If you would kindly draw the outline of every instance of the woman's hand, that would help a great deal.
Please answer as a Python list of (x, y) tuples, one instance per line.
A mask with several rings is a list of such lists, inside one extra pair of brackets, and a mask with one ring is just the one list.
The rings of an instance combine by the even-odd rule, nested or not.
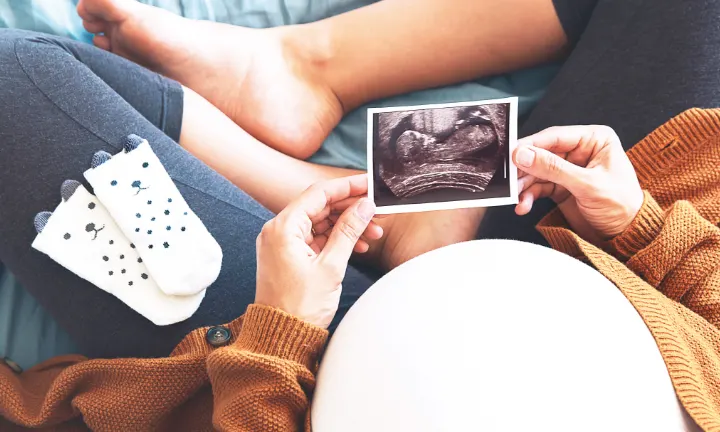
[(582, 237), (591, 241), (603, 241), (618, 235), (630, 225), (642, 206), (644, 197), (634, 169), (623, 149), (618, 137), (609, 126), (570, 126), (549, 128), (534, 135), (519, 140), (513, 158), (520, 171), (519, 179), (520, 200), (515, 212), (520, 215), (527, 214), (536, 200), (542, 197), (550, 197), (555, 201), (573, 230)]
[(367, 176), (363, 174), (319, 183), (312, 186), (271, 221), (266, 223), (257, 239), (257, 285), (255, 302), (283, 310), (307, 322), (326, 329), (331, 322), (337, 310), (342, 289), (341, 284), (352, 252), (364, 253), (369, 249), (366, 240), (376, 240), (383, 236), (382, 229), (372, 221), (375, 211), (374, 203), (364, 197), (368, 190)]

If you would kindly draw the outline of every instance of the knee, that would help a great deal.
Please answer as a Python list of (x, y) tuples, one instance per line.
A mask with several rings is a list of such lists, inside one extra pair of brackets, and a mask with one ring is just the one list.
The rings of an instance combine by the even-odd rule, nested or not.
[(8, 86), (0, 86), (0, 96), (7, 94), (11, 97), (16, 91), (19, 84), (27, 82), (28, 80), (16, 50), (17, 50), (17, 44), (33, 37), (38, 34), (31, 32), (22, 30), (10, 29), (0, 29), (0, 76), (12, 84)]
[(42, 95), (38, 94), (38, 90), (44, 93), (58, 82), (66, 80), (64, 76), (58, 75), (64, 70), (67, 63), (76, 59), (61, 47), (53, 43), (53, 37), (33, 32), (10, 29), (0, 29), (0, 87), (0, 106), (4, 107), (4, 116), (0, 116), (0, 129), (4, 132), (17, 128), (20, 119), (26, 118), (33, 109), (40, 109), (46, 101)]
[(24, 50), (36, 53), (48, 50), (57, 50), (69, 52), (64, 46), (61, 38), (37, 32), (17, 29), (10, 29), (0, 28), (0, 59), (6, 60), (10, 58), (15, 58), (18, 50), (18, 46), (22, 46)]
[[(38, 76), (52, 78), (58, 70), (62, 69), (62, 65), (78, 60), (70, 48), (70, 44), (61, 38), (30, 31), (11, 29), (0, 29), (0, 76), (16, 83), (28, 83), (36, 85)], [(11, 94), (16, 92), (11, 90)]]
[(5, 64), (9, 58), (14, 58), (14, 46), (17, 41), (33, 34), (34, 33), (22, 30), (0, 28), (0, 64)]
[(0, 28), (0, 41), (4, 42), (5, 41), (13, 41), (38, 35), (40, 35), (40, 33), (24, 30), (18, 29), (4, 28)]
[(7, 55), (12, 54), (18, 41), (22, 41), (46, 43), (50, 40), (51, 36), (36, 32), (17, 29), (0, 28), (0, 53), (3, 58), (7, 58)]

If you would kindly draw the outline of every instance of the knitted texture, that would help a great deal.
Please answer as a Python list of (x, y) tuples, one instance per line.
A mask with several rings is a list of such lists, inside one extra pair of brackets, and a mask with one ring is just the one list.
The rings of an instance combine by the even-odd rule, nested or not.
[[(92, 430), (131, 431), (207, 431), (212, 430), (273, 431), (309, 430), (308, 408), (314, 387), (314, 372), (328, 333), (281, 312), (252, 304), (245, 315), (228, 325), (235, 337), (228, 347), (212, 349), (205, 340), (205, 328), (189, 334), (168, 358), (148, 359), (90, 360), (77, 356), (58, 357), (18, 375), (0, 365), (0, 417), (0, 431), (17, 430), (11, 423), (60, 431)], [(570, 232), (561, 214), (555, 210), (537, 227), (555, 248), (590, 263), (618, 287), (638, 311), (652, 333), (665, 360), (678, 397), (690, 415), (706, 431), (720, 431), (720, 275), (720, 169), (720, 110), (691, 110), (669, 121), (628, 152), (646, 194), (642, 209), (630, 227), (602, 250)]]
[(227, 347), (213, 348), (205, 340), (206, 329), (199, 329), (188, 335), (168, 358), (150, 359), (88, 360), (79, 356), (57, 357), (16, 376), (9, 368), (0, 366), (0, 418), (0, 431), (24, 430), (7, 421), (24, 426), (56, 431), (96, 430), (101, 431), (190, 431), (195, 432), (219, 430), (248, 431), (285, 431), (302, 429), (314, 387), (318, 358), (327, 339), (327, 332), (278, 310), (263, 306), (251, 305), (244, 316), (227, 325), (234, 336)]
[(720, 172), (720, 109), (706, 110), (693, 109), (683, 113), (656, 130), (628, 152), (645, 193), (643, 207), (629, 228), (609, 244), (608, 253), (582, 239), (570, 231), (560, 212), (556, 210), (541, 221), (538, 228), (554, 248), (588, 262), (615, 284), (637, 310), (655, 338), (666, 364), (678, 397), (687, 411), (704, 431), (720, 431), (720, 292)]

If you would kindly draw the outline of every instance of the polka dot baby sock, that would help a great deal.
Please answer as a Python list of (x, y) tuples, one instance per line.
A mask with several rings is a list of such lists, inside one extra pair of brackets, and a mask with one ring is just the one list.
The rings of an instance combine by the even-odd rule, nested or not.
[(47, 255), (62, 266), (114, 296), (157, 325), (170, 325), (187, 319), (197, 310), (206, 292), (204, 290), (193, 296), (169, 296), (160, 289), (148, 270), (136, 247), (121, 231), (103, 205), (77, 181), (67, 180), (61, 188), (62, 200), (54, 212), (42, 212), (35, 217), (35, 226), (38, 234), (31, 246), (37, 250)]
[(222, 262), (222, 250), (202, 222), (188, 206), (147, 141), (135, 135), (130, 135), (125, 145), (125, 151), (113, 156), (103, 152), (97, 152), (93, 158), (92, 167), (84, 175), (92, 186), (96, 194), (128, 239), (136, 245), (150, 273), (162, 291), (169, 295), (192, 295), (200, 292), (212, 284), (218, 277)]

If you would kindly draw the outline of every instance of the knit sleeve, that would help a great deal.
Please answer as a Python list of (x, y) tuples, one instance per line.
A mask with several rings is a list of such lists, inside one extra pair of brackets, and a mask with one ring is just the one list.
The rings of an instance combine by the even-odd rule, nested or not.
[(616, 257), (626, 262), (626, 266), (668, 297), (679, 302), (704, 318), (716, 327), (720, 327), (720, 229), (701, 216), (691, 203), (679, 200), (664, 212), (647, 192), (645, 202), (639, 214), (628, 229), (612, 241), (611, 246)]
[(214, 401), (213, 424), (216, 429), (222, 431), (297, 431), (309, 428), (309, 406), (315, 384), (315, 377), (319, 356), (327, 339), (328, 333), (281, 311), (260, 305), (251, 305), (247, 311), (237, 340), (230, 346), (214, 351), (207, 359), (208, 374), (212, 385)]

